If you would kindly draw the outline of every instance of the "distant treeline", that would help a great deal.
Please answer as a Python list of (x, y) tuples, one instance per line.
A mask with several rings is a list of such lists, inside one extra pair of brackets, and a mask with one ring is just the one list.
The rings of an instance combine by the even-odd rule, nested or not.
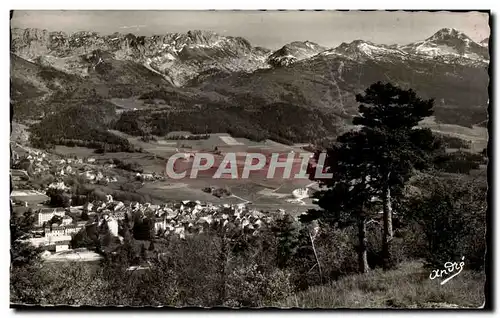
[(476, 124), (481, 127), (487, 127), (487, 119), (485, 122), (485, 118), (488, 118), (488, 111), (486, 107), (460, 108), (460, 110), (455, 111), (451, 111), (445, 108), (435, 107), (435, 115), (438, 121), (472, 128), (473, 125)]
[(470, 147), (470, 142), (468, 142), (464, 140), (457, 137), (449, 136), (448, 135), (436, 134), (436, 138), (438, 138), (444, 147), (448, 148), (459, 149), (469, 149)]
[(96, 150), (96, 153), (115, 152), (135, 152), (140, 150), (129, 143), (125, 143), (120, 141), (116, 143), (112, 143), (99, 141), (73, 139), (61, 138), (57, 140), (56, 139), (55, 144), (59, 145), (63, 145), (69, 147), (84, 147), (94, 149)]
[[(168, 140), (205, 140), (210, 138), (210, 134), (204, 134), (202, 135), (172, 135), (165, 138)], [(156, 141), (157, 141), (157, 138), (153, 135), (144, 135), (141, 137), (141, 141), (145, 142)]]
[(133, 135), (140, 136), (147, 134), (151, 134), (159, 136), (164, 136), (171, 132), (180, 131), (189, 131), (195, 134), (228, 133), (235, 137), (246, 138), (256, 141), (270, 139), (287, 144), (298, 142), (312, 142), (327, 135), (336, 135), (341, 126), (339, 118), (331, 114), (317, 110), (313, 110), (292, 104), (284, 103), (274, 103), (269, 105), (257, 106), (251, 109), (237, 106), (222, 107), (216, 104), (208, 104), (180, 112), (176, 111), (155, 112), (154, 116), (150, 111), (128, 112), (123, 112), (115, 124), (114, 129)]
[(112, 163), (116, 165), (117, 168), (133, 172), (143, 173), (143, 168), (136, 162), (127, 163), (117, 158), (113, 158), (112, 161)]
[(82, 106), (76, 105), (50, 115), (31, 127), (31, 141), (35, 147), (44, 148), (49, 148), (55, 145), (63, 145), (71, 147), (78, 146), (91, 148), (101, 152), (116, 152), (120, 151), (131, 152), (138, 150), (126, 139), (116, 135), (108, 131), (108, 126), (114, 115), (114, 108), (107, 105)]
[(49, 197), (53, 206), (69, 206), (70, 202), (70, 198), (73, 205), (77, 204), (82, 205), (87, 202), (102, 201), (106, 201), (106, 196), (111, 195), (115, 200), (127, 203), (134, 202), (141, 202), (139, 203), (151, 202), (151, 197), (147, 194), (136, 193), (136, 189), (132, 189), (132, 186), (126, 187), (120, 190), (111, 188), (105, 185), (106, 184), (93, 185), (88, 184), (85, 180), (80, 180), (81, 178), (73, 176), (67, 178), (65, 182), (70, 188), (69, 193), (58, 189), (51, 189), (46, 193)]
[(210, 135), (208, 134), (204, 134), (202, 135), (180, 135), (168, 136), (168, 139), (171, 140), (205, 140), (210, 138)]
[(479, 169), (481, 164), (486, 164), (487, 160), (483, 154), (477, 153), (473, 153), (462, 151), (457, 151), (450, 153), (442, 154), (435, 156), (434, 161), (434, 166), (439, 170), (445, 172), (451, 173), (455, 173), (468, 174), (472, 170)]

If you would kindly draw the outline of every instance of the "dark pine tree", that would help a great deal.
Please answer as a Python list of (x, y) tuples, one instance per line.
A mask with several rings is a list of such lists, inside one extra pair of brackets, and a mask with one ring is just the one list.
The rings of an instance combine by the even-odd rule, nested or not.
[(284, 268), (288, 265), (297, 247), (298, 242), (297, 238), (298, 234), (297, 228), (295, 227), (293, 217), (287, 214), (281, 218), (278, 218), (272, 225), (271, 229), (276, 239), (277, 249), (276, 247), (277, 255), (277, 263), (279, 268)]
[(85, 211), (82, 211), (81, 215), (81, 219), (84, 221), (88, 221), (89, 220), (89, 216), (87, 211), (83, 210)]
[(142, 260), (146, 260), (147, 258), (147, 252), (146, 248), (144, 244), (141, 245), (141, 250), (140, 255)]
[(150, 251), (154, 251), (155, 249), (154, 243), (151, 239), (150, 244), (148, 250)]
[(318, 203), (322, 210), (314, 213), (318, 217), (341, 226), (354, 222), (358, 223), (360, 271), (366, 272), (366, 222), (377, 201), (381, 201), (383, 208), (383, 242), (382, 251), (384, 268), (390, 268), (392, 263), (390, 252), (390, 247), (393, 236), (391, 195), (398, 195), (415, 169), (422, 169), (431, 165), (433, 152), (439, 145), (429, 129), (416, 129), (419, 122), (426, 117), (432, 115), (433, 100), (421, 100), (413, 90), (404, 90), (393, 85), (377, 82), (366, 89), (364, 94), (356, 95), (356, 100), (360, 103), (358, 116), (353, 119), (353, 124), (361, 127), (338, 137), (337, 144), (328, 150), (325, 165), (326, 170), (333, 173), (333, 178), (318, 180), (327, 186), (328, 190), (319, 192)]
[(380, 191), (383, 207), (383, 219), (384, 227), (382, 253), (384, 261), (384, 267), (387, 268), (391, 266), (390, 247), (393, 236), (392, 220), (391, 191), (398, 194), (415, 169), (422, 169), (431, 165), (431, 153), (438, 146), (430, 130), (416, 128), (420, 121), (433, 114), (433, 100), (424, 100), (418, 97), (412, 89), (405, 90), (388, 83), (377, 82), (365, 90), (364, 94), (356, 94), (356, 101), (360, 103), (359, 110), (360, 114), (353, 119), (353, 124), (361, 126), (361, 133), (366, 135), (363, 147), (365, 154), (365, 165), (370, 165), (376, 172), (377, 185), (374, 186)]
[(379, 192), (376, 186), (377, 182), (377, 172), (376, 167), (372, 165), (367, 157), (369, 153), (365, 151), (368, 136), (362, 131), (353, 131), (340, 136), (337, 143), (328, 150), (325, 165), (328, 172), (332, 173), (332, 178), (324, 178), (319, 181), (328, 188), (316, 193), (317, 203), (321, 209), (309, 211), (306, 215), (301, 216), (301, 221), (306, 222), (317, 219), (329, 224), (333, 227), (343, 227), (355, 224), (358, 229), (358, 264), (359, 272), (364, 273), (368, 272), (366, 224), (376, 204), (372, 200)]

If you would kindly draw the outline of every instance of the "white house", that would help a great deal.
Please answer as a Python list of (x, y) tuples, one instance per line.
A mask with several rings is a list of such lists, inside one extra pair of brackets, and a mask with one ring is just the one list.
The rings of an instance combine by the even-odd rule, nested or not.
[(49, 188), (60, 189), (58, 190), (63, 190), (63, 191), (68, 189), (70, 188), (66, 186), (63, 181), (59, 182), (56, 183), (56, 182), (50, 184), (49, 187)]
[(53, 223), (52, 228), (49, 232), (46, 232), (46, 237), (63, 236), (65, 235), (65, 227), (63, 226), (59, 226)]
[(61, 241), (56, 243), (55, 247), (55, 251), (57, 254), (57, 252), (69, 250), (69, 245), (70, 241), (64, 240), (66, 241)]
[(157, 234), (159, 230), (165, 230), (167, 226), (166, 221), (165, 219), (156, 219), (154, 225), (155, 234), (156, 232)]
[(101, 174), (103, 173), (99, 171), (96, 176), (96, 180), (98, 181), (104, 178), (103, 174)]
[(97, 177), (89, 171), (85, 171), (82, 175), (88, 180), (92, 181), (93, 180)]
[(65, 235), (71, 235), (79, 232), (82, 227), (82, 226), (73, 225), (69, 225), (65, 227)]
[(125, 207), (124, 203), (120, 201), (118, 201), (116, 205), (115, 205), (113, 210), (116, 211), (120, 210)]
[(110, 217), (106, 220), (110, 232), (113, 236), (117, 237), (118, 235), (118, 223), (116, 219), (111, 217)]
[(42, 226), (44, 223), (49, 221), (55, 215), (59, 216), (63, 218), (66, 215), (65, 210), (57, 209), (41, 209), (38, 213), (38, 226)]
[(73, 218), (67, 215), (65, 215), (62, 220), (62, 225), (68, 225), (72, 223), (73, 222)]

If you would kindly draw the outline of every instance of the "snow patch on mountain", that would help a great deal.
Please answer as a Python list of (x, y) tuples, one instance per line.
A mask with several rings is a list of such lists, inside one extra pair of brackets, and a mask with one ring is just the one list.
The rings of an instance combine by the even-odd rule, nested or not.
[(479, 43), (479, 44), (484, 47), (488, 47), (489, 45), (489, 37), (484, 39)]
[(303, 42), (295, 41), (287, 44), (278, 50), (274, 52), (270, 55), (268, 59), (268, 63), (273, 66), (287, 66), (296, 62), (302, 60), (309, 58), (317, 54), (326, 50), (326, 48), (321, 46), (316, 43), (308, 41)]
[(323, 52), (318, 55), (321, 56), (327, 56), (336, 55), (353, 60), (360, 61), (371, 59), (375, 59), (384, 60), (394, 58), (405, 59), (408, 54), (402, 50), (383, 45), (378, 45), (370, 42), (359, 40), (357, 40), (350, 43), (343, 43), (337, 47)]

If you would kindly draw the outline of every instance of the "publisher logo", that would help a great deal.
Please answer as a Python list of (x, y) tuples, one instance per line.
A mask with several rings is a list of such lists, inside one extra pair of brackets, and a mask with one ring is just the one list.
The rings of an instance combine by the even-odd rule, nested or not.
[[(465, 257), (462, 257), (460, 263), (454, 262), (447, 262), (443, 265), (445, 269), (437, 269), (433, 270), (429, 276), (430, 279), (433, 280), (437, 278), (443, 278), (447, 276), (449, 276), (441, 282), (440, 285), (443, 285), (459, 274), (460, 274), (463, 269), (464, 265), (465, 265), (463, 261)], [(452, 275), (450, 276), (447, 275)]]

